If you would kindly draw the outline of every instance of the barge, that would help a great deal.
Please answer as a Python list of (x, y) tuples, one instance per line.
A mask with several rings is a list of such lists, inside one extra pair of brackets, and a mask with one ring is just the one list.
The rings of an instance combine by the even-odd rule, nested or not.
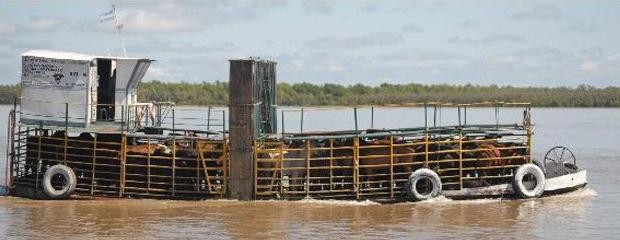
[[(8, 194), (37, 199), (65, 199), (78, 196), (93, 197), (176, 199), (346, 199), (384, 201), (417, 201), (431, 199), (442, 195), (454, 199), (490, 197), (536, 198), (546, 194), (560, 193), (580, 188), (587, 184), (586, 170), (578, 167), (573, 153), (565, 147), (554, 147), (540, 160), (535, 160), (532, 154), (533, 123), (529, 104), (495, 102), (466, 104), (422, 103), (417, 105), (424, 113), (424, 126), (388, 129), (358, 129), (357, 112), (355, 107), (355, 129), (343, 131), (303, 132), (287, 133), (284, 128), (284, 111), (280, 110), (283, 124), (278, 132), (276, 93), (276, 62), (257, 59), (230, 60), (229, 109), (203, 108), (199, 114), (206, 118), (184, 116), (169, 102), (137, 102), (137, 89), (152, 60), (44, 51), (30, 51), (22, 55), (22, 95), (9, 115), (9, 136), (6, 166)], [(467, 110), (481, 107), (495, 110), (495, 124), (472, 124), (467, 122)], [(437, 114), (442, 108), (456, 110), (458, 123), (450, 126), (437, 125)], [(501, 108), (522, 109), (524, 114), (513, 123), (500, 123), (497, 115)]]

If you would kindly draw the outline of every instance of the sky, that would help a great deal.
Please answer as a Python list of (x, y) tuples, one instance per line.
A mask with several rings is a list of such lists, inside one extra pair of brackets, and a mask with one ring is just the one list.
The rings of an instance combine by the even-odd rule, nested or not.
[[(19, 1), (3, 0), (0, 4), (0, 84), (13, 84), (19, 81), (21, 68), (20, 53), (32, 49), (47, 49), (101, 55), (122, 55), (123, 41), (129, 57), (148, 57), (156, 60), (144, 79), (171, 82), (207, 82), (228, 80), (229, 59), (256, 57), (278, 61), (278, 82), (298, 82), (378, 85), (382, 83), (458, 84), (532, 86), (574, 86), (587, 84), (599, 87), (620, 86), (620, 1), (489, 1), (465, 0), (443, 1), (298, 0), (160, 1), (156, 0), (128, 1), (104, 0), (93, 1), (63, 0), (36, 1), (28, 0)], [(123, 25), (121, 35), (116, 34), (113, 21), (100, 22), (100, 15), (111, 10), (112, 3), (116, 6), (118, 18)]]

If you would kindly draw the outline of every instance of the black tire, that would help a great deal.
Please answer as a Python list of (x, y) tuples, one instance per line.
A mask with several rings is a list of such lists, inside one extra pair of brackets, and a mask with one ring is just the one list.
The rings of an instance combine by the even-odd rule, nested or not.
[(538, 160), (533, 160), (532, 163), (540, 168), (543, 172), (544, 173), (546, 173), (546, 169), (543, 163)]
[[(46, 195), (48, 199), (65, 199), (69, 197), (75, 190), (77, 183), (77, 179), (75, 174), (73, 170), (67, 166), (61, 164), (57, 164), (47, 169), (43, 177), (42, 186), (44, 194)], [(60, 174), (64, 179), (64, 180), (60, 189), (57, 189), (52, 186), (52, 178)]]
[(408, 199), (412, 201), (421, 201), (431, 199), (436, 197), (440, 194), (442, 189), (442, 185), (441, 180), (437, 173), (427, 168), (422, 168), (413, 172), (410, 176), (407, 182), (406, 187), (406, 191)]
[[(515, 192), (518, 197), (523, 199), (536, 198), (540, 197), (544, 192), (546, 181), (545, 176), (541, 168), (534, 164), (524, 164), (518, 168), (515, 172), (512, 185)], [(526, 186), (525, 182), (531, 183), (533, 179), (535, 186)], [(532, 179), (526, 179), (525, 180), (526, 176), (534, 178)]]

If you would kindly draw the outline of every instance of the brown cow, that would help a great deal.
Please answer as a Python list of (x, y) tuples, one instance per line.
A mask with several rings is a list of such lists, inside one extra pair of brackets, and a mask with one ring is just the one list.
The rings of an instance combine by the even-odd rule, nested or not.
[(485, 160), (478, 160), (478, 166), (481, 167), (485, 167), (498, 166), (502, 165), (501, 152), (496, 146), (491, 143), (483, 143), (478, 146), (478, 149), (482, 150), (479, 153), (479, 158), (483, 158)]
[(129, 145), (131, 144), (126, 145), (126, 152), (127, 154), (138, 155), (156, 155), (160, 154), (169, 155), (173, 152), (166, 145), (158, 143), (142, 143), (144, 144)]
[[(360, 175), (365, 175), (365, 181), (378, 178), (374, 175), (389, 173), (390, 157), (390, 150), (389, 146), (379, 148), (360, 148), (360, 157), (359, 161), (360, 169)], [(411, 173), (413, 169), (412, 163), (414, 162), (414, 156), (412, 155), (416, 151), (410, 147), (395, 147), (393, 150), (393, 154), (398, 155), (393, 157), (393, 164), (405, 164), (403, 165), (394, 166), (394, 172), (399, 173)], [(363, 157), (365, 156), (377, 156), (375, 157)], [(381, 166), (372, 166), (374, 165), (383, 165)]]

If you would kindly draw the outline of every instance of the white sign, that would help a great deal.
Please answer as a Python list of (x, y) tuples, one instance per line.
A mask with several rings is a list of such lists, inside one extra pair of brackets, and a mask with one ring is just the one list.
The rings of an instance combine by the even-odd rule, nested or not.
[(23, 56), (22, 63), (22, 87), (35, 87), (73, 89), (83, 89), (87, 87), (89, 68), (89, 61), (84, 61), (64, 59), (55, 59), (27, 56)]

